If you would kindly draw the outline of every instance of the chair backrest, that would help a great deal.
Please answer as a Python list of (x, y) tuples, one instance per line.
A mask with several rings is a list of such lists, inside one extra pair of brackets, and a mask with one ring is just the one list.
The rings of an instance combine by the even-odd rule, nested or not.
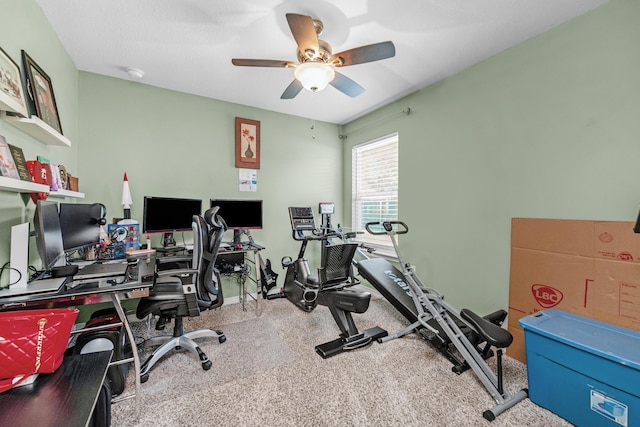
[(205, 244), (208, 238), (206, 225), (202, 217), (198, 215), (194, 215), (192, 218), (193, 244), (192, 259), (192, 268), (199, 271), (203, 261), (203, 255)]
[(345, 282), (353, 277), (352, 261), (358, 246), (356, 243), (344, 243), (325, 246), (323, 255), (324, 265), (318, 269), (318, 277), (322, 287), (329, 285)]
[[(202, 217), (198, 215), (193, 216), (194, 246), (194, 264), (198, 270), (196, 287), (196, 291), (198, 302), (201, 308), (206, 309), (218, 307), (223, 304), (223, 299), (222, 286), (219, 272), (215, 267), (215, 263), (224, 234), (227, 228), (225, 223), (217, 214), (218, 208), (214, 207), (207, 210)], [(198, 251), (199, 258), (196, 261), (196, 251)]]
[(224, 235), (228, 228), (223, 218), (217, 214), (219, 207), (216, 206), (208, 209), (204, 214), (204, 219), (208, 227), (209, 233), (209, 251), (214, 258), (212, 260), (214, 264)]

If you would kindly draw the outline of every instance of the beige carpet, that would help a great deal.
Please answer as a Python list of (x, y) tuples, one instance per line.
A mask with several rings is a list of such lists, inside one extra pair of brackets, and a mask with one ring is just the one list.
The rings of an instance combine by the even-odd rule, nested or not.
[[(450, 363), (423, 340), (414, 335), (343, 354), (324, 360), (315, 353), (314, 346), (338, 337), (339, 331), (328, 309), (320, 306), (310, 313), (304, 313), (285, 299), (262, 301), (260, 317), (251, 311), (243, 312), (239, 304), (225, 306), (186, 324), (188, 330), (206, 326), (224, 331), (229, 340), (222, 344), (215, 340), (201, 340), (201, 346), (215, 365), (206, 372), (190, 353), (176, 354), (164, 360), (151, 371), (149, 381), (142, 385), (141, 410), (137, 420), (130, 400), (113, 404), (113, 426), (336, 426), (568, 426), (572, 425), (526, 399), (490, 423), (482, 417), (482, 412), (496, 404), (471, 371), (458, 376), (452, 372)], [(377, 325), (395, 333), (408, 323), (384, 300), (373, 298), (368, 312), (353, 316), (360, 330)], [(505, 385), (512, 393), (526, 386), (526, 366), (507, 357), (505, 361)]]

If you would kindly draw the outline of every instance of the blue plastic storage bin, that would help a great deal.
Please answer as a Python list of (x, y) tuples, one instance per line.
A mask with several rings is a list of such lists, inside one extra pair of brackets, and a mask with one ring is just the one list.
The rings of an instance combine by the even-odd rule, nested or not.
[(580, 427), (592, 426), (597, 427), (615, 426), (640, 427), (640, 332), (554, 309), (551, 309), (521, 318), (519, 324), (524, 328), (529, 388), (529, 396), (532, 401)]

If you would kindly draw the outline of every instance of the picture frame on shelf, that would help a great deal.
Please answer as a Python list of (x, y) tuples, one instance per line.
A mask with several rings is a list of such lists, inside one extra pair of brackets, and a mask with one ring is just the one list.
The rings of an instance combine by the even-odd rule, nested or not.
[(260, 121), (237, 117), (235, 119), (236, 144), (235, 151), (235, 168), (260, 169)]
[(66, 168), (64, 165), (58, 165), (59, 175), (61, 187), (62, 189), (69, 190), (68, 175)]
[(67, 174), (68, 184), (68, 189), (71, 191), (78, 192), (79, 190), (79, 181), (78, 177), (73, 176), (69, 174)]
[(9, 147), (9, 145), (6, 141), (5, 137), (0, 135), (0, 176), (16, 179), (20, 180), (20, 176)]
[(43, 121), (61, 134), (63, 133), (52, 84), (50, 77), (44, 71), (27, 53), (26, 51), (22, 50), (23, 65), (25, 69), (27, 93), (35, 108), (36, 115)]
[(14, 60), (0, 47), (0, 109), (9, 112), (18, 114), (24, 117), (28, 117), (28, 110), (23, 90), (20, 68)]
[(17, 170), (21, 180), (29, 182), (32, 182), (32, 179), (26, 164), (26, 160), (22, 148), (11, 144), (7, 144), (11, 153)]

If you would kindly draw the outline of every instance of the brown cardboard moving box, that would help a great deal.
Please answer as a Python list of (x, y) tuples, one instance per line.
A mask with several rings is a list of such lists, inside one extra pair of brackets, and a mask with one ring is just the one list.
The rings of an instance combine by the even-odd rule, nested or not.
[(552, 307), (640, 331), (640, 235), (633, 232), (634, 222), (621, 222), (513, 218), (512, 223), (512, 236), (508, 328), (515, 340), (506, 353), (525, 363), (524, 334), (517, 321), (522, 317)]

